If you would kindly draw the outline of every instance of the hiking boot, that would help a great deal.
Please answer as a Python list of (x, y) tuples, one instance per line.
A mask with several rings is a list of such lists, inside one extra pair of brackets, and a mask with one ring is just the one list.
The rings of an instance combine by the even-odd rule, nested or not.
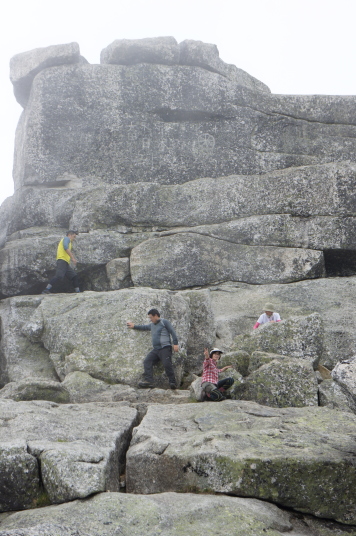
[(51, 294), (50, 290), (48, 289), (44, 289), (42, 292), (42, 294)]
[(152, 383), (145, 381), (141, 381), (138, 383), (138, 387), (141, 388), (145, 389), (148, 388), (152, 388), (154, 387)]
[(170, 383), (170, 389), (175, 390), (177, 389), (177, 387), (175, 383)]

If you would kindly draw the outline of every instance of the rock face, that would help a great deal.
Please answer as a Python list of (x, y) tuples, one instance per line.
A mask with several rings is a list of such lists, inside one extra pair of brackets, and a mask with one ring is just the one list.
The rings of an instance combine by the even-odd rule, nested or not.
[(184, 405), (177, 408), (173, 417), (163, 408), (150, 407), (140, 426), (135, 431), (127, 457), (127, 490), (136, 493), (158, 493), (166, 491), (187, 491), (192, 488), (207, 492), (227, 493), (240, 496), (255, 497), (314, 514), (319, 517), (333, 518), (347, 524), (355, 524), (356, 514), (354, 497), (355, 475), (353, 459), (355, 447), (356, 416), (349, 413), (335, 412), (326, 408), (304, 408), (272, 409), (249, 402), (225, 401), (219, 404)]
[[(292, 534), (296, 536), (338, 536), (345, 532), (356, 536), (355, 484), (356, 424), (356, 193), (356, 97), (273, 95), (262, 82), (233, 65), (224, 64), (215, 45), (187, 39), (180, 44), (171, 36), (135, 40), (117, 39), (102, 51), (100, 65), (88, 65), (74, 42), (15, 55), (10, 64), (15, 96), (24, 109), (16, 132), (14, 166), (15, 193), (0, 209), (0, 536), (96, 536), (227, 533), (245, 536)], [(153, 388), (139, 390), (144, 358), (152, 345), (150, 333), (128, 329), (126, 322), (148, 324), (147, 311), (155, 306), (174, 325), (181, 348), (172, 356), (178, 389), (169, 389), (163, 365), (156, 365)], [(234, 377), (228, 400), (218, 403), (200, 402), (204, 348), (222, 349), (220, 378)], [(55, 273), (56, 247), (69, 228), (80, 232), (73, 244), (81, 293), (74, 294), (70, 281), (58, 282), (46, 296), (40, 294)], [(282, 322), (252, 328), (268, 302), (281, 316)]]

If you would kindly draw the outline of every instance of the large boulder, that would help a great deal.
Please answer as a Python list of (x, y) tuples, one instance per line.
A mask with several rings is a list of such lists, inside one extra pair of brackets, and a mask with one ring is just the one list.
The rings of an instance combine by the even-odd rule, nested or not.
[(77, 63), (81, 62), (79, 47), (78, 43), (72, 42), (72, 43), (39, 48), (18, 54), (11, 58), (10, 65), (10, 78), (14, 88), (14, 93), (17, 100), (24, 108), (26, 106), (29, 96), (33, 79), (40, 71), (46, 68), (63, 65)]
[[(44, 490), (50, 502), (57, 503), (84, 497), (106, 490), (118, 491), (121, 466), (133, 426), (137, 423), (137, 410), (118, 403), (102, 403), (75, 405), (59, 405), (48, 401), (25, 402), (16, 402), (9, 400), (0, 400), (1, 416), (7, 421), (6, 435), (3, 439), (0, 464), (6, 468), (0, 472), (0, 503), (3, 511), (32, 507), (41, 495), (40, 482), (43, 483)], [(11, 466), (15, 472), (10, 480)], [(14, 463), (17, 455), (19, 463)]]
[(267, 406), (276, 407), (291, 407), (318, 406), (318, 383), (311, 363), (303, 360), (292, 358), (284, 358), (280, 359), (274, 359), (269, 363), (263, 365), (254, 372), (251, 373), (235, 390), (235, 398), (243, 400), (251, 400)]
[(11, 400), (20, 401), (46, 400), (58, 403), (70, 403), (70, 394), (63, 384), (62, 384), (57, 381), (38, 380), (37, 378), (29, 378), (19, 382), (10, 382), (3, 387), (0, 391), (0, 398), (13, 399)]
[(339, 383), (331, 379), (329, 379), (321, 382), (318, 389), (319, 393), (319, 406), (325, 406), (331, 409), (338, 409), (342, 411), (350, 411), (356, 414), (356, 404), (351, 395), (344, 389), (339, 385)]
[(336, 365), (331, 374), (333, 379), (341, 388), (347, 397), (351, 405), (356, 409), (356, 356), (350, 357), (352, 358), (342, 360), (338, 363)]
[[(310, 334), (321, 351), (319, 355), (321, 364), (332, 370), (338, 361), (354, 356), (356, 349), (356, 321), (354, 313), (354, 297), (356, 290), (356, 277), (345, 277), (341, 278), (331, 278), (297, 282), (286, 285), (281, 284), (265, 285), (249, 285), (242, 283), (226, 283), (211, 288), (211, 299), (217, 327), (217, 337), (216, 344), (223, 350), (230, 349), (236, 336), (246, 334), (247, 340), (255, 341), (259, 338), (283, 332), (279, 330), (281, 325), (267, 326), (267, 332), (260, 333), (261, 326), (252, 333), (252, 328), (261, 313), (265, 303), (271, 302), (283, 320), (299, 317), (301, 323), (305, 322), (304, 317), (314, 313), (319, 313), (323, 325), (319, 340), (311, 330)], [(268, 345), (266, 352), (275, 352), (277, 347)], [(292, 355), (288, 349), (286, 355)], [(258, 348), (254, 347), (251, 352)]]
[[(209, 291), (173, 293), (168, 291), (145, 289), (124, 289), (106, 293), (88, 292), (77, 294), (61, 294), (37, 297), (18, 297), (2, 300), (0, 308), (0, 315), (4, 331), (1, 341), (0, 366), (0, 387), (9, 382), (20, 382), (28, 378), (56, 381), (62, 380), (71, 372), (79, 371), (106, 382), (136, 385), (143, 372), (143, 359), (152, 346), (150, 333), (128, 329), (125, 322), (129, 320), (141, 324), (149, 323), (147, 313), (150, 308), (157, 307), (163, 316), (171, 321), (179, 338), (180, 352), (172, 354), (178, 384), (185, 372), (201, 372), (204, 345), (212, 343), (215, 336), (214, 319), (211, 308)], [(167, 387), (167, 379), (161, 365), (155, 369), (155, 380), (158, 387)]]
[(38, 380), (58, 381), (58, 376), (48, 351), (40, 341), (34, 342), (30, 341), (21, 331), (24, 324), (28, 322), (39, 306), (43, 298), (38, 296), (34, 297), (23, 296), (0, 301), (0, 314), (2, 330), (0, 344), (0, 387), (9, 382), (20, 382), (34, 377)]
[(241, 335), (236, 338), (233, 345), (235, 350), (242, 350), (251, 353), (258, 351), (273, 353), (306, 360), (316, 368), (323, 354), (323, 327), (321, 318), (318, 313), (314, 313), (305, 317), (293, 317), (289, 319), (274, 323), (267, 323), (260, 326), (255, 330), (248, 334)]
[(166, 493), (147, 496), (118, 493), (102, 493), (88, 499), (74, 501), (65, 505), (48, 506), (29, 511), (13, 513), (1, 522), (0, 536), (84, 536), (88, 535), (113, 536), (124, 534), (128, 531), (133, 534), (151, 536), (162, 534), (169, 536), (188, 533), (192, 536), (200, 536), (206, 533), (221, 533), (223, 526), (223, 532), (237, 536), (280, 536), (288, 533), (303, 536), (314, 534), (326, 536), (335, 536), (343, 534), (346, 529), (349, 536), (355, 536), (356, 532), (353, 528), (300, 514), (296, 516), (264, 501), (234, 497), (207, 495)]
[(127, 456), (126, 484), (128, 492), (149, 494), (167, 491), (186, 491), (193, 489), (200, 491), (258, 498), (276, 503), (321, 517), (335, 519), (347, 524), (356, 524), (354, 493), (356, 478), (354, 467), (356, 422), (356, 415), (317, 407), (299, 408), (269, 408), (250, 402), (226, 400), (220, 403), (192, 404), (178, 406), (172, 415), (170, 406), (150, 407), (139, 427), (135, 430)]
[[(85, 183), (155, 181), (168, 184), (206, 176), (220, 177), (236, 173), (255, 174), (298, 166), (346, 160), (355, 161), (356, 155), (354, 99), (323, 96), (298, 98), (270, 95), (266, 87), (242, 71), (222, 64), (205, 53), (207, 47), (187, 45), (181, 46), (182, 62), (204, 65), (165, 65), (179, 60), (179, 48), (172, 37), (146, 40), (113, 42), (102, 54), (102, 60), (109, 63), (98, 65), (74, 64), (44, 69), (33, 78), (30, 97), (17, 131), (14, 175), (16, 186), (35, 184), (52, 184), (70, 177), (85, 179)], [(306, 112), (312, 107), (313, 120), (305, 120)]]
[[(324, 260), (322, 252), (305, 249), (262, 247), (257, 247), (233, 244), (229, 242), (191, 233), (183, 233), (167, 237), (154, 238), (144, 242), (133, 248), (130, 259), (131, 276), (135, 286), (150, 286), (158, 288), (180, 289), (189, 287), (209, 285), (221, 281), (240, 281), (256, 284), (274, 283), (278, 282), (285, 283), (302, 279), (320, 277), (324, 275)], [(264, 267), (268, 264), (268, 270)]]
[(116, 40), (101, 51), (100, 60), (102, 64), (133, 65), (140, 63), (148, 63), (170, 65), (179, 64), (179, 48), (176, 40), (172, 37), (159, 37), (155, 38), (148, 38), (132, 40), (126, 39)]

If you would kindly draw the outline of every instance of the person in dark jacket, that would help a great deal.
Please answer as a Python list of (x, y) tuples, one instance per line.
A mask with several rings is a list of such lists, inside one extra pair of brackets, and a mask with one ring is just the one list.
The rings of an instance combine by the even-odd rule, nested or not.
[(178, 352), (178, 338), (170, 322), (160, 317), (160, 312), (156, 309), (149, 309), (148, 316), (150, 320), (150, 324), (141, 325), (137, 325), (130, 321), (127, 322), (128, 328), (151, 332), (153, 348), (147, 355), (144, 361), (144, 373), (145, 381), (139, 382), (138, 387), (143, 388), (150, 388), (154, 387), (153, 382), (153, 365), (160, 361), (163, 365), (168, 378), (171, 389), (176, 389), (176, 381), (172, 361), (172, 341), (173, 343), (173, 351)]

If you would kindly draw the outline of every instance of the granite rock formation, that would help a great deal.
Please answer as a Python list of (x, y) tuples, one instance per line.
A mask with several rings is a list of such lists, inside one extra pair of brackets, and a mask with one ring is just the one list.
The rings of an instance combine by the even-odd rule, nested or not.
[[(135, 40), (115, 40), (102, 51), (100, 65), (90, 65), (81, 55), (77, 42), (20, 53), (11, 60), (10, 74), (15, 96), (23, 109), (16, 133), (14, 164), (15, 193), (0, 207), (0, 536), (116, 536), (120, 534), (177, 535), (225, 532), (238, 535), (356, 536), (355, 456), (356, 452), (356, 194), (356, 97), (273, 95), (262, 81), (221, 60), (216, 46), (188, 39), (179, 44), (172, 36)], [(175, 326), (181, 348), (172, 358), (179, 389), (170, 391), (162, 366), (156, 367), (153, 389), (136, 389), (143, 371), (142, 360), (151, 346), (150, 334), (127, 329), (126, 320), (147, 324), (147, 311), (154, 306)], [(200, 403), (203, 348), (215, 346), (223, 350), (220, 366), (232, 365), (220, 377), (234, 377), (229, 399), (218, 404)], [(69, 282), (58, 284), (49, 297), (40, 294), (54, 273), (57, 243), (69, 228), (80, 231), (74, 246), (81, 294), (73, 295)], [(282, 322), (251, 329), (268, 301), (281, 314)]]

